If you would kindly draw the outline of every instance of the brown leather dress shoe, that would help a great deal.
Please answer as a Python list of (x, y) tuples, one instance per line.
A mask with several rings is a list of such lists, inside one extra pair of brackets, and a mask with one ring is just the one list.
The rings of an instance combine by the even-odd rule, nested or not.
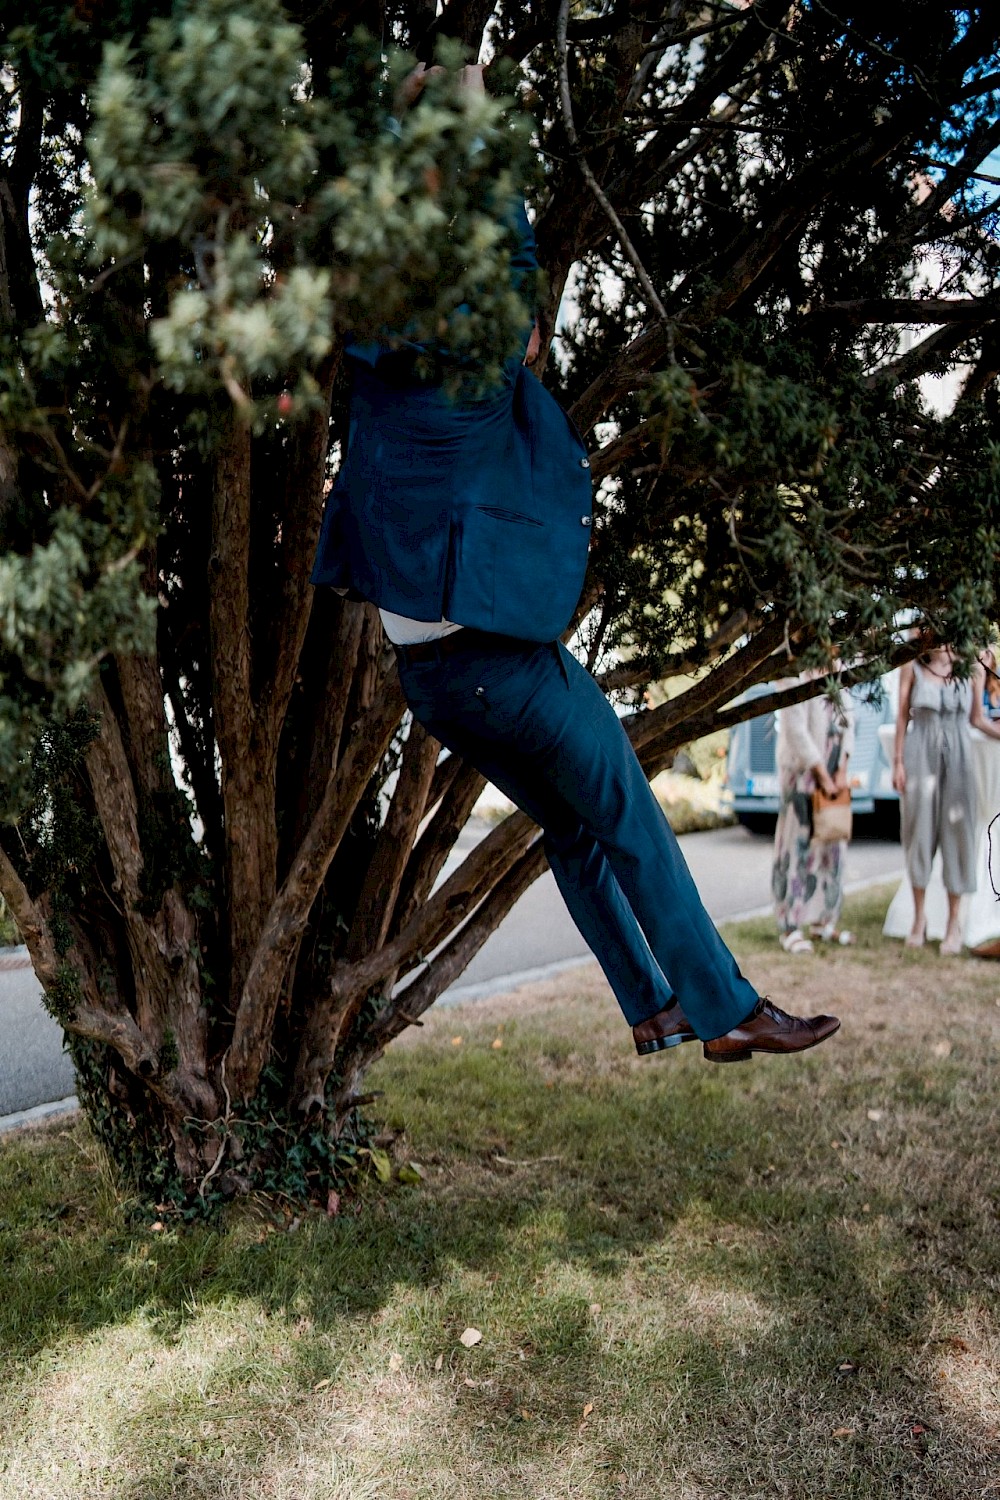
[(675, 1002), (672, 1006), (639, 1023), (632, 1028), (637, 1052), (642, 1056), (675, 1046), (684, 1042), (697, 1040), (696, 1034), (691, 1027), (679, 1004)]
[(721, 1063), (749, 1060), (754, 1052), (795, 1053), (815, 1046), (836, 1032), (840, 1026), (839, 1018), (823, 1015), (808, 1019), (787, 1014), (764, 997), (751, 1015), (739, 1025), (720, 1037), (704, 1043), (704, 1057), (709, 1061)]

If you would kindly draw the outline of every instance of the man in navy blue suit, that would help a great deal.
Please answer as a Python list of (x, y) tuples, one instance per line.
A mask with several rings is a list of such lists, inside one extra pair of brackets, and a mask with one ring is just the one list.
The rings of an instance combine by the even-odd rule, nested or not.
[[(836, 1017), (796, 1018), (757, 996), (716, 931), (619, 720), (592, 677), (560, 644), (582, 590), (592, 516), (589, 463), (583, 443), (565, 414), (523, 362), (530, 344), (526, 333), (522, 354), (506, 362), (499, 384), (473, 398), (458, 398), (416, 374), (419, 349), (398, 338), (347, 346), (353, 377), (349, 446), (326, 510), (313, 579), (375, 603), (398, 657), (400, 679), (411, 711), (431, 735), (475, 766), (543, 828), (547, 857), (570, 913), (601, 965), (643, 1054), (701, 1038), (706, 1058), (719, 1062), (747, 1059), (755, 1052), (795, 1052), (814, 1046), (839, 1029)], [(519, 244), (511, 263), (516, 286), (536, 267), (534, 237), (522, 205), (516, 207)], [(481, 68), (465, 69), (467, 87), (482, 88)], [(409, 90), (415, 96), (425, 75), (418, 71)]]

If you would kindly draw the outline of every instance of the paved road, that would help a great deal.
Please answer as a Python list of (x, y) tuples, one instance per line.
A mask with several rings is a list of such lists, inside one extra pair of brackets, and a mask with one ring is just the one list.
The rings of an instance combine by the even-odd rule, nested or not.
[[(550, 873), (545, 873), (521, 899), (466, 970), (461, 979), (438, 1003), (485, 997), (554, 964), (586, 961), (591, 955), (572, 922)], [(769, 911), (772, 841), (737, 826), (682, 836), (681, 845), (708, 911), (717, 924)], [(846, 888), (856, 888), (901, 876), (903, 867), (900, 843), (859, 838), (850, 845)], [(464, 854), (483, 834), (471, 829), (464, 833), (457, 849)]]
[(42, 1007), (39, 987), (30, 966), (4, 970), (10, 960), (4, 959), (0, 965), (0, 1116), (72, 1095), (75, 1087), (74, 1070), (62, 1049), (62, 1030)]
[[(551, 875), (546, 874), (529, 890), (481, 950), (460, 981), (442, 1000), (455, 1003), (493, 994), (561, 966), (587, 961), (590, 955), (570, 919)], [(9, 968), (10, 960), (0, 957), (0, 1117), (67, 1097), (74, 1091), (73, 1071), (62, 1049), (62, 1032), (41, 1006), (38, 986), (29, 967)], [(710, 913), (719, 922), (766, 910), (769, 898), (771, 842), (737, 827), (683, 836), (682, 847)], [(856, 840), (850, 848), (848, 886), (889, 880), (901, 873), (902, 861), (899, 843)], [(452, 860), (460, 859), (484, 834), (480, 827), (465, 831)]]

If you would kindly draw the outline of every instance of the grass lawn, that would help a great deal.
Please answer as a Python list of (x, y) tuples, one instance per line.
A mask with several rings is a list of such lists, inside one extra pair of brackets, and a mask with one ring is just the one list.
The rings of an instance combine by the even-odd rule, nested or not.
[(373, 1075), (398, 1159), (421, 1163), (424, 1183), (372, 1185), (338, 1217), (279, 1218), (260, 1203), (240, 1206), (222, 1227), (162, 1228), (128, 1218), (81, 1123), (0, 1139), (0, 1497), (4, 1500), (237, 1500), (561, 1500), (627, 1496), (642, 1500), (866, 1500), (1000, 1496), (1000, 1131), (997, 1120), (1000, 966), (905, 951), (879, 937), (884, 891), (848, 903), (860, 947), (794, 959), (779, 953), (767, 923), (747, 923), (729, 934), (753, 981), (795, 1010), (837, 1010), (843, 1032), (812, 1055), (724, 1068), (705, 1065), (696, 1046), (639, 1060), (597, 970), (586, 968), (490, 1003), (439, 1012), (397, 1046)]

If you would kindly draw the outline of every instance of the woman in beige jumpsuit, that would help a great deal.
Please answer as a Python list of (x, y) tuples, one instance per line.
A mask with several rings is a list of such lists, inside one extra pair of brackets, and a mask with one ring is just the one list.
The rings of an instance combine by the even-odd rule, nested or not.
[(922, 946), (925, 936), (925, 895), (936, 850), (941, 849), (943, 882), (948, 896), (948, 925), (940, 950), (943, 955), (958, 955), (962, 946), (959, 909), (962, 894), (975, 891), (977, 883), (975, 864), (977, 842), (976, 787), (971, 757), (970, 723), (992, 738), (1000, 739), (1000, 725), (989, 722), (983, 710), (983, 668), (978, 662), (970, 678), (961, 681), (952, 675), (954, 655), (950, 648), (931, 642), (921, 656), (901, 669), (899, 707), (896, 726), (893, 784), (901, 798), (901, 836), (914, 902), (914, 920), (906, 945)]

